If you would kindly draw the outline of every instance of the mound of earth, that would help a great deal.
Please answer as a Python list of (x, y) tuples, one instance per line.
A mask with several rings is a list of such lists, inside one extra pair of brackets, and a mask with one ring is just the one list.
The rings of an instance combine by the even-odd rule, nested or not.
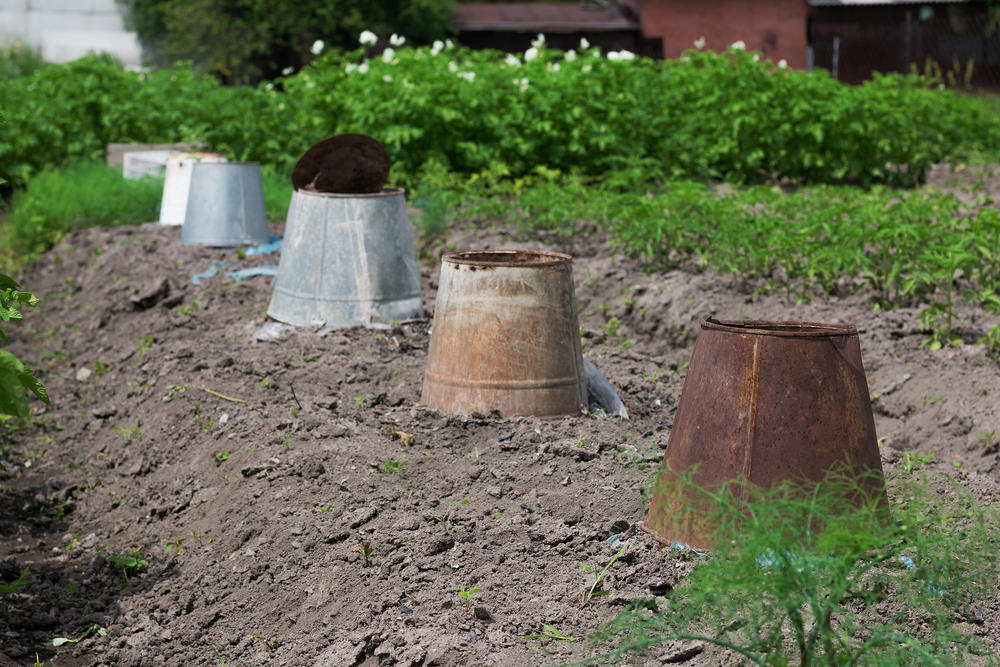
[[(573, 253), (585, 352), (616, 388), (633, 419), (452, 417), (435, 413), (419, 403), (429, 324), (415, 321), (389, 330), (284, 330), (268, 341), (253, 338), (266, 320), (271, 277), (236, 282), (223, 271), (195, 286), (190, 279), (221, 259), (243, 269), (277, 260), (179, 245), (179, 228), (142, 227), (85, 230), (66, 239), (21, 280), (44, 300), (13, 332), (13, 351), (39, 370), (55, 403), (47, 412), (36, 402), (37, 425), (8, 435), (0, 505), (0, 580), (9, 581), (27, 566), (32, 582), (18, 593), (1, 597), (0, 649), (15, 665), (54, 659), (57, 665), (376, 665), (554, 664), (594, 653), (580, 638), (635, 598), (666, 592), (692, 568), (691, 554), (664, 547), (637, 528), (648, 507), (642, 491), (663, 455), (701, 315), (858, 324), (885, 467), (897, 465), (905, 451), (930, 456), (930, 466), (959, 478), (981, 500), (995, 500), (1000, 486), (1000, 372), (981, 346), (923, 349), (917, 308), (877, 312), (870, 293), (795, 305), (778, 296), (751, 296), (730, 288), (730, 278), (706, 272), (646, 274), (598, 234), (574, 241), (519, 241), (496, 229), (455, 229), (447, 240), (455, 248), (516, 247)], [(581, 606), (585, 561), (606, 562), (627, 539), (631, 547), (606, 576), (606, 595)], [(716, 665), (722, 656), (696, 642), (659, 647), (659, 660)], [(107, 559), (137, 549), (149, 565), (130, 574), (109, 566)], [(423, 296), (433, 312), (438, 266), (434, 259), (422, 263)], [(1000, 637), (1000, 614), (987, 612), (981, 631), (995, 648)], [(45, 644), (56, 637), (78, 638), (92, 623), (108, 631), (56, 649)], [(527, 639), (546, 623), (578, 640)], [(967, 310), (964, 327), (987, 325)]]

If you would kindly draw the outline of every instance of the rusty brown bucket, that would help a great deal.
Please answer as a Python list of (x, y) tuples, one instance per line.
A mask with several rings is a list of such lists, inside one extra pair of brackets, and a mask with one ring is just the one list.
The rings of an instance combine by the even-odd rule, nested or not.
[(526, 416), (550, 417), (585, 413), (587, 396), (572, 276), (572, 258), (566, 254), (518, 250), (484, 250), (446, 253), (443, 257), (421, 402), (442, 412), (454, 414), (489, 413), (496, 409), (503, 417)]
[(679, 510), (676, 495), (666, 492), (681, 473), (689, 472), (695, 485), (712, 491), (730, 481), (746, 481), (766, 489), (783, 480), (803, 479), (819, 481), (836, 468), (857, 471), (861, 486), (876, 496), (883, 494), (881, 466), (872, 411), (856, 326), (801, 322), (719, 321), (704, 315), (666, 450), (661, 476), (643, 529), (667, 543), (680, 542), (701, 548), (710, 547), (712, 527)]

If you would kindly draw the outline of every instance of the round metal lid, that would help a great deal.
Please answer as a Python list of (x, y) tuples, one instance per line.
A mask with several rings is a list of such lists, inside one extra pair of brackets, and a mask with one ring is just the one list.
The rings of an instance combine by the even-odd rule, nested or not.
[(841, 336), (858, 336), (858, 329), (853, 325), (790, 321), (727, 321), (717, 320), (706, 314), (701, 320), (701, 328), (725, 331), (732, 333), (786, 337), (818, 337)]
[(292, 171), (292, 184), (295, 189), (304, 191), (343, 194), (364, 194), (381, 193), (388, 179), (390, 164), (389, 156), (380, 142), (366, 135), (349, 133), (329, 137), (313, 145), (300, 158)]

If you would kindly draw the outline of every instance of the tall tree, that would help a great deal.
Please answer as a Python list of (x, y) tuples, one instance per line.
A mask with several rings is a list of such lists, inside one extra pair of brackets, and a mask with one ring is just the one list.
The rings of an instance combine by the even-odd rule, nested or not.
[(200, 70), (212, 73), (229, 83), (252, 83), (275, 76), (287, 67), (299, 68), (314, 57), (310, 50), (316, 40), (322, 40), (328, 47), (356, 48), (360, 31), (371, 30), (384, 37), (391, 33), (398, 33), (415, 42), (427, 42), (445, 36), (449, 29), (454, 0), (305, 0), (277, 2), (265, 0), (118, 0), (125, 10), (128, 26), (138, 33), (141, 42), (152, 55), (152, 64), (168, 65), (177, 60), (191, 60)]

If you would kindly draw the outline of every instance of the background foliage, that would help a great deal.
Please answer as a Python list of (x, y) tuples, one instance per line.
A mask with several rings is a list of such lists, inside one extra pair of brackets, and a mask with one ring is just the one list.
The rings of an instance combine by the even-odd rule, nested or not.
[(447, 172), (513, 177), (544, 170), (593, 175), (636, 167), (648, 175), (753, 182), (783, 177), (796, 182), (917, 183), (935, 161), (980, 150), (1000, 154), (1000, 119), (985, 102), (955, 93), (915, 75), (885, 75), (858, 87), (842, 85), (824, 73), (788, 71), (735, 48), (721, 55), (694, 51), (673, 62), (601, 57), (596, 49), (565, 53), (542, 47), (520, 58), (489, 51), (475, 52), (438, 43), (434, 47), (389, 49), (376, 59), (364, 59), (364, 50), (327, 52), (296, 75), (256, 87), (223, 87), (216, 79), (182, 68), (145, 74), (125, 71), (109, 60), (91, 57), (64, 65), (47, 65), (35, 75), (13, 79), (0, 89), (0, 108), (11, 120), (0, 136), (0, 172), (21, 186), (42, 167), (61, 166), (76, 158), (97, 159), (110, 141), (202, 141), (236, 159), (255, 159), (287, 173), (303, 150), (318, 139), (337, 132), (360, 131), (381, 139), (391, 153), (394, 181), (407, 185), (423, 174)]
[(138, 34), (144, 45), (154, 53), (154, 64), (168, 65), (179, 59), (192, 59), (199, 70), (216, 75), (226, 82), (244, 84), (276, 77), (286, 66), (297, 69), (311, 60), (310, 48), (316, 40), (323, 40), (327, 45), (351, 48), (357, 46), (357, 35), (365, 29), (375, 29), (382, 34), (401, 33), (423, 42), (444, 37), (450, 23), (453, 0), (368, 0), (361, 2), (346, 0), (301, 0), (293, 5), (262, 0), (118, 0), (126, 11), (127, 22)]

